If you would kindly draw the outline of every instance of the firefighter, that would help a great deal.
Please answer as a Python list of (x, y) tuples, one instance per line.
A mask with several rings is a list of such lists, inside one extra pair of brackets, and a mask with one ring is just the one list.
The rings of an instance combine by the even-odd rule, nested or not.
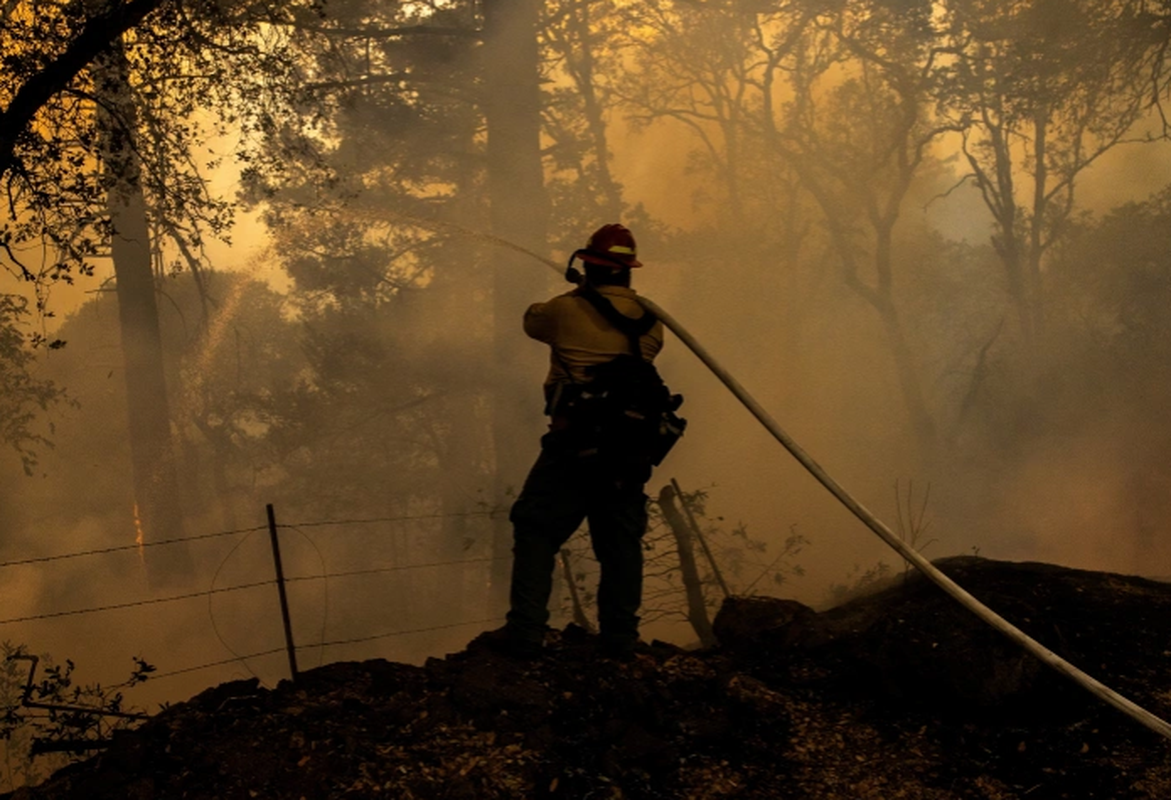
[[(663, 324), (638, 304), (631, 282), (631, 270), (641, 267), (632, 233), (620, 224), (609, 224), (598, 229), (575, 255), (585, 263), (585, 279), (576, 290), (530, 306), (523, 319), (526, 334), (550, 347), (550, 369), (544, 385), (550, 429), (541, 439), (541, 450), (509, 515), (515, 532), (507, 625), (490, 634), (497, 648), (520, 657), (537, 657), (541, 652), (556, 559), (561, 548), (583, 521), (587, 521), (592, 547), (601, 569), (597, 598), (600, 652), (605, 656), (629, 661), (637, 643), (643, 576), (643, 537), (647, 524), (647, 498), (643, 491), (654, 460), (638, 442), (639, 436), (616, 430), (595, 408), (601, 367), (626, 354), (637, 355), (638, 366), (649, 365), (663, 346)], [(606, 395), (615, 395), (630, 386), (608, 386)], [(609, 383), (628, 384), (637, 380), (609, 377)]]

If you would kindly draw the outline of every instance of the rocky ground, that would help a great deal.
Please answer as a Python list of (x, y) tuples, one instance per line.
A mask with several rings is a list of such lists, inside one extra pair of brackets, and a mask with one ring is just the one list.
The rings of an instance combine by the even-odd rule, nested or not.
[[(161, 713), (134, 731), (122, 733), (98, 756), (60, 772), (38, 788), (18, 790), (10, 800), (312, 798), (882, 798), (1030, 798), (1171, 798), (1171, 743), (1096, 699), (1012, 645), (921, 578), (913, 577), (884, 591), (821, 614), (792, 602), (747, 597), (726, 603), (716, 621), (721, 647), (691, 653), (654, 642), (628, 664), (596, 657), (593, 637), (574, 627), (550, 635), (548, 655), (533, 662), (512, 661), (473, 642), (468, 649), (417, 667), (378, 660), (327, 665), (266, 691), (250, 680), (218, 686)], [(1123, 576), (958, 557), (938, 562), (941, 568), (983, 601), (1063, 656), (1162, 717), (1171, 715), (1171, 585)]]

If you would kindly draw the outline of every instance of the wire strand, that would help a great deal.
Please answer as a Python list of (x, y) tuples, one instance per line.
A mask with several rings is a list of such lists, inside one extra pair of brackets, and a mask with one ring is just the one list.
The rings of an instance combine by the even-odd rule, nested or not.
[[(503, 616), (485, 619), (396, 631), (349, 639), (329, 641), (309, 645), (297, 646), (297, 651), (339, 645), (362, 643), (379, 639), (476, 625), (480, 625), (502, 621)], [(147, 679), (151, 681), (240, 662), (247, 660), (285, 652), (284, 646), (263, 651), (151, 675)]]
[[(88, 556), (138, 550), (144, 548), (198, 541), (265, 530), (268, 525), (260, 525), (252, 527), (166, 539), (56, 554), (0, 562), (0, 568), (37, 564)], [(499, 512), (488, 510), (467, 512), (408, 515), (385, 517), (326, 520), (280, 524), (277, 528), (316, 527), (370, 524), (464, 517), (492, 517)]]
[(286, 583), (320, 580), (330, 578), (354, 576), (446, 566), (492, 562), (507, 558), (511, 560), (511, 555), (496, 556), (471, 559), (381, 567), (314, 575), (285, 577)]
[[(216, 588), (166, 597), (62, 611), (4, 619), (0, 620), (0, 625), (42, 620), (117, 610), (211, 596), (224, 593), (271, 585), (275, 583), (275, 578), (228, 587)], [(493, 557), (395, 566), (303, 576), (285, 577), (285, 583), (301, 582), (339, 577), (343, 577), (466, 564), (485, 563), (512, 557), (503, 555)]]
[(276, 581), (270, 580), (260, 581), (228, 587), (207, 590), (166, 597), (86, 608), (13, 618), (0, 620), (0, 625), (109, 611), (203, 597), (215, 594), (242, 590), (271, 585)]
[(150, 675), (147, 681), (152, 681), (168, 677), (231, 664), (248, 659), (252, 659), (285, 652), (284, 646), (268, 650), (207, 663)]
[(136, 551), (142, 548), (152, 547), (203, 540), (264, 530), (267, 526), (257, 526), (248, 528), (167, 539), (87, 550), (47, 556), (43, 556), (0, 562), (0, 568), (42, 563), (93, 555), (106, 554), (125, 551)]
[(300, 528), (347, 525), (375, 524), (379, 523), (411, 521), (464, 517), (492, 517), (496, 512), (488, 510), (484, 511), (457, 512), (453, 513), (437, 513), (388, 517), (362, 518), (355, 518), (286, 523), (279, 523), (277, 528)]
[(374, 640), (404, 635), (436, 631), (474, 625), (481, 625), (503, 621), (504, 617), (491, 618), (412, 629), (394, 631), (349, 639), (328, 641), (320, 644), (307, 645), (303, 648), (299, 647), (296, 649), (304, 649), (369, 642)]

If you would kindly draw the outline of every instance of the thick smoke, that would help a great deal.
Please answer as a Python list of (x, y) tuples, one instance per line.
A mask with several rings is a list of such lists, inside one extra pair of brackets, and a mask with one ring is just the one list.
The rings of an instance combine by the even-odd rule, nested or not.
[[(271, 584), (233, 592), (224, 588), (272, 579), (264, 507), (274, 502), (281, 530), (302, 667), (329, 660), (382, 657), (411, 662), (456, 649), (494, 621), (486, 579), (493, 527), (502, 519), (492, 494), (492, 399), (501, 388), (492, 353), (492, 270), (506, 264), (531, 293), (501, 320), (526, 397), (505, 440), (531, 460), (545, 425), (539, 406), (547, 353), (519, 330), (524, 304), (568, 289), (542, 262), (483, 236), (490, 226), (481, 208), (428, 227), (419, 221), (431, 196), (408, 204), (354, 191), (357, 198), (275, 234), (254, 217), (235, 231), (235, 247), (214, 249), (205, 304), (189, 273), (164, 280), (162, 309), (190, 534), (226, 533), (193, 546), (196, 582), (163, 592), (150, 588), (145, 567), (152, 548), (7, 568), (0, 593), (4, 619), (204, 592), (199, 598), (6, 625), (1, 638), (77, 660), (84, 680), (117, 682), (140, 655), (166, 673), (221, 660), (225, 665), (149, 682), (132, 696), (142, 705), (180, 698), (215, 682), (256, 675), (270, 684), (288, 675), (276, 593)], [(1051, 251), (1042, 274), (1051, 303), (1047, 335), (1026, 358), (992, 242), (993, 227), (952, 140), (943, 140), (904, 201), (894, 239), (894, 296), (936, 435), (926, 448), (910, 421), (886, 330), (874, 308), (847, 286), (823, 213), (790, 171), (775, 170), (759, 152), (744, 155), (743, 214), (735, 216), (688, 128), (668, 119), (632, 126), (616, 105), (607, 118), (612, 171), (631, 210), (615, 221), (550, 180), (566, 217), (551, 223), (557, 246), (536, 255), (562, 260), (602, 222), (625, 221), (642, 245), (635, 287), (674, 314), (847, 490), (933, 557), (970, 553), (1156, 576), (1170, 576), (1167, 370), (1150, 368), (1167, 349), (1166, 333), (1136, 302), (1167, 295), (1166, 230), (1153, 210), (1132, 230), (1099, 226), (1119, 205), (1145, 202), (1171, 179), (1171, 160), (1164, 142), (1114, 149), (1083, 177), (1070, 241), (1119, 255), (1118, 241), (1149, 241), (1151, 248), (1117, 260), (1107, 281), (1075, 246)], [(729, 577), (733, 583), (823, 606), (882, 564), (895, 576), (904, 565), (803, 470), (673, 336), (657, 363), (673, 390), (683, 393), (689, 431), (647, 487), (653, 497), (668, 480), (708, 494), (706, 523), (729, 529), (740, 524), (766, 548)], [(136, 536), (115, 298), (99, 288), (109, 270), (53, 298), (66, 348), (45, 359), (45, 374), (67, 386), (76, 405), (52, 411), (55, 445), (30, 479), (9, 456), (3, 463), (0, 561), (132, 545)], [(806, 573), (778, 585), (755, 580), (795, 532), (810, 543), (792, 559)], [(312, 237), (342, 240), (342, 255), (313, 252)], [(688, 642), (690, 632), (665, 625), (646, 632)], [(466, 162), (466, 151), (440, 152), (445, 164)]]

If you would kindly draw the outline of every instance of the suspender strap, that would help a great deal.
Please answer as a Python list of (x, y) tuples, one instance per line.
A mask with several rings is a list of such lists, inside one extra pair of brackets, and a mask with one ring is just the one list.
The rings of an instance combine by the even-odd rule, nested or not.
[(603, 295), (593, 286), (583, 283), (579, 288), (579, 294), (591, 304), (603, 317), (620, 331), (627, 336), (630, 341), (633, 356), (641, 357), (640, 338), (649, 332), (658, 320), (657, 316), (647, 310), (638, 318), (628, 317), (616, 309), (608, 298)]
[[(651, 330), (658, 320), (657, 316), (648, 311), (638, 318), (627, 317), (615, 308), (611, 301), (589, 284), (581, 283), (577, 292), (592, 305), (603, 317), (628, 338), (632, 355), (638, 358), (642, 357), (640, 342), (641, 337)], [(557, 383), (546, 398), (545, 415), (552, 415), (558, 407), (566, 390), (566, 384)], [(553, 357), (560, 365), (572, 386), (581, 386), (573, 379), (571, 370), (553, 347), (552, 352)]]

